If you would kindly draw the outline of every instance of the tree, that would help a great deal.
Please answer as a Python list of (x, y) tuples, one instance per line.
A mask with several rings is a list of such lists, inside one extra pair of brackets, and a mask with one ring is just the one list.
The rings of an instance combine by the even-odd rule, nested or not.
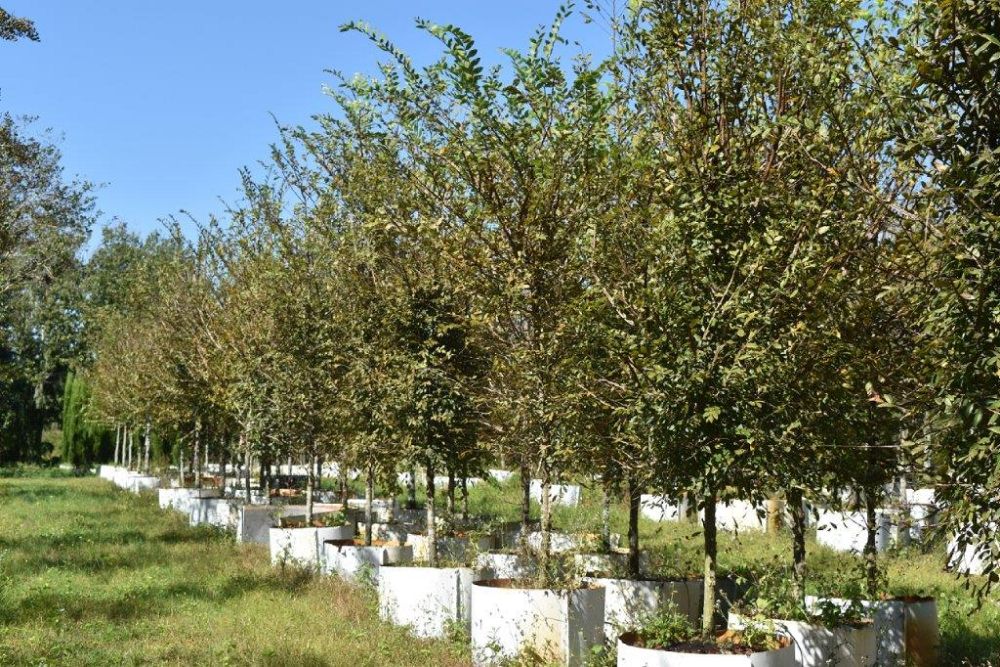
[(24, 38), (34, 41), (39, 41), (39, 36), (33, 21), (25, 18), (14, 16), (4, 9), (0, 7), (0, 39), (11, 41), (15, 41)]
[[(692, 3), (661, 0), (645, 4), (630, 24), (625, 57), (641, 119), (637, 143), (648, 142), (653, 196), (648, 223), (636, 227), (649, 258), (629, 266), (628, 281), (606, 289), (635, 343), (626, 358), (647, 386), (637, 417), (652, 421), (656, 435), (650, 457), (666, 488), (696, 495), (704, 515), (705, 578), (704, 633), (712, 632), (715, 600), (716, 540), (715, 509), (717, 502), (739, 497), (759, 502), (768, 486), (811, 487), (813, 480), (801, 472), (823, 430), (798, 440), (802, 413), (819, 413), (812, 427), (834, 420), (824, 397), (841, 391), (834, 363), (798, 367), (802, 353), (831, 337), (822, 329), (832, 324), (822, 300), (838, 293), (855, 254), (881, 232), (888, 218), (880, 198), (865, 196), (882, 177), (885, 134), (875, 117), (863, 66), (866, 33), (878, 28), (858, 6), (808, 2)], [(789, 378), (793, 367), (806, 376), (789, 387), (772, 384)], [(624, 198), (626, 207), (641, 198)]]
[(455, 26), (418, 22), (419, 26), (443, 42), (445, 57), (421, 72), (385, 39), (363, 26), (349, 26), (363, 31), (394, 60), (383, 67), (384, 79), (378, 82), (360, 81), (352, 84), (353, 92), (379, 111), (381, 131), (394, 136), (413, 165), (409, 170), (423, 193), (437, 201), (435, 218), (449, 240), (448, 251), (462, 271), (474, 310), (473, 317), (484, 322), (492, 366), (486, 391), (492, 410), (490, 437), (520, 464), (523, 487), (522, 521), (529, 523), (529, 480), (536, 465), (542, 480), (542, 559), (548, 559), (552, 515), (549, 488), (558, 470), (571, 460), (573, 438), (563, 426), (558, 394), (569, 347), (567, 317), (583, 287), (578, 240), (589, 215), (606, 204), (595, 186), (607, 138), (603, 115), (608, 103), (599, 69), (577, 60), (568, 72), (554, 52), (561, 41), (558, 28), (570, 13), (562, 8), (550, 30), (537, 33), (526, 52), (507, 51), (512, 76), (505, 80), (498, 68), (484, 72), (472, 38)]
[(1000, 73), (1000, 4), (996, 1), (915, 2), (908, 23), (899, 36), (902, 70), (909, 73), (910, 95), (892, 99), (904, 112), (899, 121), (898, 146), (914, 190), (908, 223), (900, 238), (912, 260), (904, 293), (911, 297), (913, 320), (921, 333), (918, 348), (925, 363), (922, 383), (929, 391), (912, 393), (904, 404), (916, 416), (927, 410), (926, 427), (912, 443), (913, 456), (938, 467), (942, 476), (937, 496), (948, 507), (945, 524), (955, 534), (959, 549), (980, 548), (987, 563), (983, 588), (989, 589), (1000, 577), (1000, 549), (994, 537), (1000, 516), (1000, 484), (996, 466), (1000, 456), (1000, 238), (1000, 98), (995, 87)]

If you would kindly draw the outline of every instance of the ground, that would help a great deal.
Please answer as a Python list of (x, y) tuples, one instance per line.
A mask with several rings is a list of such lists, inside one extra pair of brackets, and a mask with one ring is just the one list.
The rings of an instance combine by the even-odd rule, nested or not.
[[(97, 478), (44, 477), (35, 472), (31, 476), (0, 479), (0, 665), (232, 664), (237, 665), (468, 665), (468, 652), (461, 641), (420, 642), (378, 620), (373, 592), (345, 585), (338, 580), (270, 567), (265, 547), (239, 544), (214, 530), (189, 528), (178, 514), (158, 510), (154, 495), (134, 497)], [(942, 545), (890, 554), (885, 559), (890, 592), (929, 594), (938, 598), (944, 665), (1000, 663), (1000, 599), (988, 596), (980, 606), (958, 579), (944, 570)], [(642, 521), (642, 545), (653, 552), (663, 574), (696, 573), (699, 562), (700, 535), (698, 525)], [(791, 550), (789, 537), (748, 533), (720, 537), (720, 569), (739, 571), (787, 563)], [(809, 563), (814, 586), (835, 589), (857, 583), (857, 560), (809, 543)], [(499, 487), (477, 486), (471, 492), (471, 511), (513, 520), (518, 514), (516, 481)], [(585, 488), (581, 508), (557, 510), (555, 524), (561, 530), (597, 532), (600, 520), (600, 492)], [(624, 532), (624, 506), (614, 505), (613, 529)]]
[(239, 544), (214, 530), (189, 528), (178, 514), (158, 510), (154, 494), (136, 498), (97, 478), (0, 478), (0, 665), (138, 665), (151, 664), (356, 666), (363, 665), (467, 665), (466, 651), (458, 643), (417, 641), (378, 620), (373, 592), (356, 589), (339, 581), (270, 567), (266, 547)]

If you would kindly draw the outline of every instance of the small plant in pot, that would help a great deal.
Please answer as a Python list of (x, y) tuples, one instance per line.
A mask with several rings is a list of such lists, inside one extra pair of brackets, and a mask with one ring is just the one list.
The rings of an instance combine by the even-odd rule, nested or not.
[(759, 577), (750, 588), (746, 597), (729, 616), (729, 628), (741, 628), (764, 619), (772, 620), (779, 630), (788, 636), (794, 646), (797, 663), (803, 667), (870, 667), (876, 664), (877, 649), (876, 632), (868, 611), (858, 598), (836, 600), (815, 600), (808, 604), (797, 596), (792, 578), (782, 569), (776, 569)]
[(721, 665), (736, 667), (742, 665), (757, 667), (791, 667), (796, 665), (794, 648), (789, 640), (772, 622), (762, 619), (748, 620), (740, 630), (730, 630), (707, 636), (694, 629), (687, 614), (680, 613), (675, 607), (669, 605), (644, 618), (638, 629), (621, 634), (618, 641), (618, 667), (667, 667)]

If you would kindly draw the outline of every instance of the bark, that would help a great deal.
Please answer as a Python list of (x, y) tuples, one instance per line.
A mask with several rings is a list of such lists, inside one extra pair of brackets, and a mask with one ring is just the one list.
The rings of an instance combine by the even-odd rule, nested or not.
[(151, 437), (150, 433), (151, 431), (151, 426), (149, 421), (147, 420), (145, 429), (144, 444), (144, 462), (143, 466), (145, 474), (149, 475), (150, 469), (150, 459)]
[(716, 513), (716, 498), (714, 494), (708, 494), (705, 500), (703, 528), (704, 550), (705, 559), (704, 564), (704, 589), (702, 627), (702, 633), (705, 638), (712, 638), (714, 634), (714, 627), (717, 580), (717, 536)]
[(611, 507), (613, 490), (612, 489), (612, 477), (610, 469), (603, 474), (602, 492), (603, 490), (601, 521), (602, 521), (601, 534), (601, 539), (602, 547), (606, 552), (610, 552), (611, 548)]
[(793, 558), (793, 593), (798, 604), (805, 606), (805, 590), (807, 574), (806, 563), (806, 521), (802, 490), (797, 488), (788, 490), (787, 497), (791, 519)]
[(417, 507), (416, 492), (416, 467), (411, 465), (409, 470), (407, 484), (406, 483), (407, 491), (407, 509), (414, 509)]
[(469, 504), (468, 481), (467, 476), (463, 474), (460, 481), (461, 501), (461, 515), (463, 520), (467, 520), (469, 516)]
[(179, 451), (179, 472), (180, 488), (186, 488), (185, 473), (184, 446), (180, 446)]
[(865, 564), (865, 575), (868, 598), (875, 601), (878, 591), (877, 530), (877, 495), (869, 489), (865, 494), (865, 502), (867, 537), (863, 552)]
[(521, 491), (521, 510), (522, 538), (526, 538), (530, 529), (531, 519), (530, 471), (526, 460), (522, 460), (520, 467)]
[(447, 502), (447, 512), (450, 518), (455, 515), (455, 472), (453, 467), (449, 465), (448, 470), (447, 493), (446, 504)]
[[(312, 526), (314, 505), (313, 501), (314, 495), (315, 467), (318, 457), (314, 455), (311, 462), (307, 467), (306, 494), (306, 526)], [(368, 544), (370, 544), (370, 530), (369, 533), (369, 539)]]
[(225, 450), (220, 458), (220, 477), (221, 479), (220, 484), (222, 496), (225, 498), (226, 492), (227, 465), (229, 454)]
[(115, 438), (114, 461), (114, 466), (120, 466), (119, 457), (120, 447), (121, 427), (120, 425), (116, 425), (115, 430)]
[(427, 477), (426, 494), (427, 549), (427, 558), (429, 567), (437, 567), (437, 539), (435, 501), (435, 480), (434, 482), (435, 469), (433, 463), (428, 463), (426, 470)]
[(246, 497), (247, 504), (251, 502), (252, 495), (251, 488), (251, 456), (249, 451), (246, 451), (245, 456), (245, 464), (244, 477)]
[(365, 534), (364, 539), (365, 545), (371, 545), (372, 541), (373, 508), (374, 490), (374, 468), (372, 464), (369, 464), (366, 475), (365, 508)]
[(767, 535), (777, 536), (780, 530), (781, 518), (781, 501), (777, 494), (773, 494), (768, 500), (767, 505)]
[(349, 494), (348, 475), (347, 467), (342, 461), (338, 465), (339, 478), (340, 482), (340, 496), (343, 509), (346, 511), (348, 507)]
[(200, 432), (201, 426), (199, 420), (195, 426), (192, 467), (195, 477), (195, 487), (199, 489), (202, 487), (200, 460)]
[(541, 567), (542, 571), (548, 573), (549, 567), (551, 544), (552, 520), (551, 479), (551, 473), (547, 462), (543, 462), (542, 469), (541, 530)]
[(628, 555), (627, 568), (629, 578), (639, 579), (639, 516), (641, 496), (641, 488), (634, 479), (630, 478), (628, 483), (629, 491), (628, 542)]
[(126, 469), (130, 470), (132, 463), (132, 458), (130, 436), (128, 425), (126, 425), (125, 428), (124, 435), (126, 451), (126, 458), (125, 465)]

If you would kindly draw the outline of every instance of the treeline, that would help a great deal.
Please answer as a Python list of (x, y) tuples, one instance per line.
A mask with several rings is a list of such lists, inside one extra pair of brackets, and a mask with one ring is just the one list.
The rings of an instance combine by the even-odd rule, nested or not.
[[(138, 259), (119, 275), (122, 296), (101, 308), (87, 334), (93, 344), (81, 372), (90, 390), (89, 419), (176, 439), (194, 462), (211, 452), (245, 460), (333, 460), (390, 483), (410, 467), (468, 477), (496, 460), (550, 484), (567, 475), (597, 475), (610, 493), (625, 492), (632, 508), (632, 569), (637, 569), (638, 494), (649, 490), (694, 498), (705, 511), (706, 590), (715, 579), (715, 502), (785, 494), (794, 512), (794, 574), (802, 591), (805, 548), (801, 502), (856, 490), (872, 520), (895, 479), (935, 485), (960, 544), (992, 542), (1000, 510), (997, 468), (1000, 451), (1000, 92), (1000, 3), (882, 3), (791, 1), (743, 3), (648, 0), (612, 16), (595, 3), (586, 12), (615, 32), (615, 54), (604, 62), (571, 56), (561, 33), (567, 10), (498, 68), (483, 65), (472, 38), (456, 26), (417, 23), (441, 42), (441, 60), (420, 69), (387, 39), (363, 25), (344, 26), (371, 39), (385, 56), (377, 76), (340, 79), (330, 94), (333, 109), (309, 128), (284, 127), (266, 178), (244, 177), (245, 201), (188, 243), (179, 238), (125, 244)], [(553, 515), (546, 499), (540, 520), (547, 540)], [(120, 251), (106, 244), (94, 258)]]

